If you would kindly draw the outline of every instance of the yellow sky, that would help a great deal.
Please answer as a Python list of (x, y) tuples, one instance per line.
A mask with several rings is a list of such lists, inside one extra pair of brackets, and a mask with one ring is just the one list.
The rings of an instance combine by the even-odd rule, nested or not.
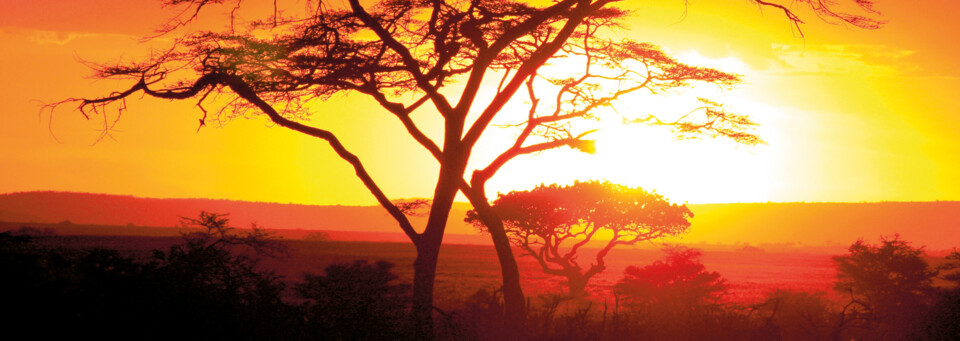
[[(768, 144), (749, 148), (718, 140), (675, 141), (663, 131), (609, 126), (598, 135), (598, 155), (583, 155), (564, 150), (548, 152), (510, 163), (490, 183), (491, 190), (527, 189), (537, 184), (599, 178), (652, 189), (680, 202), (960, 200), (960, 62), (960, 49), (950, 41), (960, 28), (952, 15), (960, 7), (949, 1), (884, 1), (877, 6), (888, 23), (882, 30), (870, 31), (819, 22), (812, 13), (800, 12), (807, 20), (803, 39), (779, 13), (749, 5), (745, 0), (712, 1), (693, 0), (685, 10), (682, 1), (628, 1), (621, 5), (637, 12), (622, 36), (658, 44), (682, 60), (744, 74), (745, 84), (719, 94), (730, 109), (750, 115), (762, 125), (758, 131)], [(196, 131), (199, 114), (192, 103), (132, 99), (110, 138), (92, 146), (103, 122), (83, 120), (78, 113), (62, 107), (52, 118), (39, 114), (40, 104), (74, 96), (93, 96), (128, 86), (122, 82), (92, 80), (80, 61), (134, 60), (151, 45), (162, 46), (163, 39), (146, 44), (136, 42), (172, 14), (152, 1), (94, 0), (90, 1), (0, 1), (0, 116), (0, 192), (51, 190), (127, 194), (148, 197), (199, 197), (316, 204), (366, 205), (375, 203), (348, 167), (323, 142), (271, 125), (261, 118), (231, 121)], [(361, 96), (346, 96), (314, 105), (310, 123), (333, 131), (361, 158), (389, 197), (429, 197), (436, 173), (435, 162), (406, 135), (400, 123)], [(491, 130), (475, 156), (475, 167), (487, 162), (514, 132)], [(639, 111), (668, 109), (673, 100), (639, 99), (625, 107)], [(426, 112), (415, 115), (425, 127), (437, 127), (436, 116)]]

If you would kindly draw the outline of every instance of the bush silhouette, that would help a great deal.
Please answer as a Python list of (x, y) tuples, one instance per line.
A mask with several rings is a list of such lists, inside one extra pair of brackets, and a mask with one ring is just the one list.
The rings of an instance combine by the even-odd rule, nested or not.
[(855, 322), (850, 326), (861, 330), (866, 338), (897, 340), (915, 337), (924, 311), (928, 309), (934, 294), (933, 280), (937, 272), (929, 267), (922, 248), (914, 248), (907, 242), (899, 239), (899, 235), (881, 238), (881, 244), (871, 245), (860, 239), (848, 248), (850, 254), (833, 257), (838, 273), (838, 279), (833, 289), (848, 299), (852, 308), (851, 313)]
[(923, 328), (920, 339), (927, 340), (960, 340), (960, 288), (954, 288), (939, 293), (936, 301), (925, 316), (926, 322)]
[(403, 283), (397, 283), (398, 276), (392, 273), (393, 263), (382, 261), (372, 264), (360, 259), (352, 264), (338, 263), (325, 267), (325, 275), (304, 274), (304, 282), (296, 286), (298, 295), (305, 300), (304, 307), (308, 329), (312, 334), (325, 339), (344, 340), (391, 340), (404, 338), (405, 327), (409, 321), (408, 312), (410, 285)]
[(837, 328), (839, 321), (835, 311), (833, 302), (826, 298), (825, 292), (809, 292), (786, 290), (776, 290), (769, 293), (762, 302), (753, 307), (759, 318), (759, 322), (755, 327), (755, 334), (765, 339), (776, 340), (821, 340), (836, 339), (841, 336), (840, 332)]
[(730, 327), (739, 316), (734, 311), (727, 311), (720, 302), (726, 290), (726, 281), (716, 272), (708, 272), (698, 259), (701, 254), (698, 250), (681, 247), (669, 247), (664, 250), (667, 254), (665, 258), (643, 267), (631, 266), (625, 269), (623, 278), (615, 285), (614, 290), (620, 300), (628, 309), (630, 327), (644, 334), (643, 339), (651, 340), (674, 339), (690, 340), (728, 338), (724, 333), (737, 328)]
[(697, 250), (680, 247), (665, 248), (667, 255), (664, 259), (643, 267), (630, 266), (625, 269), (623, 278), (616, 284), (615, 289), (618, 294), (624, 297), (627, 304), (639, 308), (647, 308), (656, 307), (661, 310), (665, 308), (677, 311), (702, 309), (717, 305), (726, 291), (726, 282), (718, 272), (707, 272), (699, 259), (701, 252)]
[(201, 231), (185, 234), (183, 243), (171, 246), (167, 251), (154, 251), (152, 269), (159, 296), (174, 298), (168, 302), (157, 302), (157, 309), (169, 311), (159, 318), (181, 327), (205, 338), (271, 339), (292, 337), (287, 316), (293, 311), (281, 299), (284, 285), (274, 273), (258, 266), (261, 258), (277, 256), (285, 252), (284, 245), (255, 226), (250, 230), (240, 233), (228, 225), (229, 221), (224, 215), (204, 212), (196, 219), (184, 218), (181, 223), (186, 227), (200, 227)]

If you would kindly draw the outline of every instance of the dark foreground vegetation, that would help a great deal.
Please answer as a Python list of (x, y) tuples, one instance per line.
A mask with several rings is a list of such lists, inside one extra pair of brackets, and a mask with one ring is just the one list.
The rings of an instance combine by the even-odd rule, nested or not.
[[(0, 234), (0, 320), (7, 334), (42, 339), (88, 336), (102, 339), (377, 340), (410, 339), (410, 285), (397, 279), (391, 263), (359, 261), (329, 265), (321, 274), (306, 274), (297, 279), (284, 279), (260, 264), (267, 257), (282, 257), (286, 246), (258, 229), (241, 232), (231, 229), (222, 215), (204, 214), (198, 219), (187, 219), (186, 224), (201, 228), (168, 248), (143, 256), (102, 248), (75, 249), (51, 246), (42, 240), (53, 237), (28, 228)], [(663, 260), (627, 268), (611, 297), (593, 299), (566, 295), (544, 295), (530, 299), (525, 334), (528, 340), (869, 340), (960, 340), (960, 253), (954, 252), (934, 266), (929, 265), (921, 250), (894, 236), (871, 244), (862, 240), (852, 244), (848, 253), (834, 258), (839, 274), (832, 293), (775, 290), (757, 302), (732, 302), (727, 298), (727, 285), (721, 274), (709, 271), (699, 262), (699, 251), (679, 247), (668, 249)], [(480, 290), (453, 308), (435, 311), (435, 333), (439, 339), (472, 340), (502, 340), (504, 305), (500, 293)]]

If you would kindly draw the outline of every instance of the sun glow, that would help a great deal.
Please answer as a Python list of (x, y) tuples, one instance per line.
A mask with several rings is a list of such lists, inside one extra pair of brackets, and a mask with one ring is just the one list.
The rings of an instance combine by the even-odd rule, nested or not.
[[(764, 179), (769, 176), (772, 163), (762, 161), (763, 146), (743, 146), (720, 137), (711, 142), (700, 139), (679, 139), (669, 128), (631, 125), (625, 125), (618, 122), (606, 122), (597, 138), (598, 161), (605, 165), (605, 178), (618, 183), (640, 186), (657, 191), (676, 201), (713, 202), (734, 200), (741, 201), (753, 201), (764, 200), (769, 197), (772, 184)], [(700, 85), (673, 93), (635, 97), (623, 106), (641, 115), (653, 114), (668, 122), (684, 115), (702, 115), (697, 98), (708, 98), (724, 105), (727, 110), (738, 113), (751, 115), (755, 119), (766, 110), (752, 110), (749, 99), (735, 89), (729, 90), (707, 85)], [(749, 67), (743, 62), (734, 57), (715, 59), (705, 57), (693, 49), (677, 55), (678, 59), (689, 64), (714, 68), (743, 75), (750, 73)], [(770, 138), (763, 133), (760, 138)], [(769, 118), (760, 121), (770, 122)]]
[[(739, 88), (725, 89), (710, 85), (695, 86), (665, 93), (634, 93), (619, 102), (597, 122), (580, 122), (596, 125), (597, 131), (587, 137), (596, 140), (596, 155), (587, 155), (568, 149), (546, 152), (531, 158), (537, 161), (515, 160), (516, 165), (504, 169), (491, 184), (491, 190), (502, 192), (518, 189), (527, 189), (541, 183), (569, 184), (576, 180), (600, 179), (631, 186), (637, 186), (660, 193), (675, 202), (690, 202), (695, 203), (768, 201), (780, 189), (783, 173), (777, 169), (783, 163), (766, 145), (744, 146), (722, 137), (714, 138), (679, 139), (671, 128), (626, 122), (653, 114), (666, 123), (687, 115), (703, 115), (702, 104), (697, 98), (706, 98), (724, 105), (724, 109), (730, 112), (748, 115), (760, 124), (755, 132), (763, 139), (772, 143), (780, 143), (778, 110), (760, 105)], [(747, 64), (734, 57), (708, 58), (693, 50), (677, 54), (679, 60), (689, 64), (714, 68), (727, 72), (748, 75), (751, 71)], [(549, 172), (537, 172), (532, 169), (549, 169)]]
[(760, 147), (745, 147), (729, 142), (694, 140), (679, 140), (670, 132), (657, 127), (621, 126), (608, 127), (598, 134), (596, 162), (592, 167), (602, 169), (602, 178), (616, 183), (640, 187), (660, 193), (675, 202), (694, 202), (698, 203), (728, 201), (765, 201), (771, 193), (773, 184), (768, 177), (772, 164), (758, 160), (764, 156)]

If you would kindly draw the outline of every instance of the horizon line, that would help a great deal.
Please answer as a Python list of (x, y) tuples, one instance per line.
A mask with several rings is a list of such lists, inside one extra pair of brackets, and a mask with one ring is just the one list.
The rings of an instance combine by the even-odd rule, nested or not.
[[(310, 206), (330, 206), (353, 207), (382, 207), (376, 203), (364, 204), (327, 204), (305, 203), (290, 202), (260, 201), (245, 200), (239, 199), (200, 197), (156, 197), (144, 196), (133, 194), (123, 194), (58, 190), (33, 190), (31, 191), (19, 191), (0, 193), (0, 196), (43, 193), (95, 195), (125, 197), (140, 199), (169, 200), (204, 200), (238, 202), (265, 204)], [(719, 205), (742, 204), (870, 204), (893, 203), (951, 203), (960, 202), (960, 199), (951, 200), (947, 199), (937, 199), (935, 200), (890, 200), (868, 201), (756, 201), (707, 202), (687, 202), (682, 204), (687, 205)], [(414, 199), (423, 199), (416, 197), (409, 197), (405, 198), (398, 198), (393, 200)], [(454, 201), (454, 203), (471, 205), (466, 201)]]

